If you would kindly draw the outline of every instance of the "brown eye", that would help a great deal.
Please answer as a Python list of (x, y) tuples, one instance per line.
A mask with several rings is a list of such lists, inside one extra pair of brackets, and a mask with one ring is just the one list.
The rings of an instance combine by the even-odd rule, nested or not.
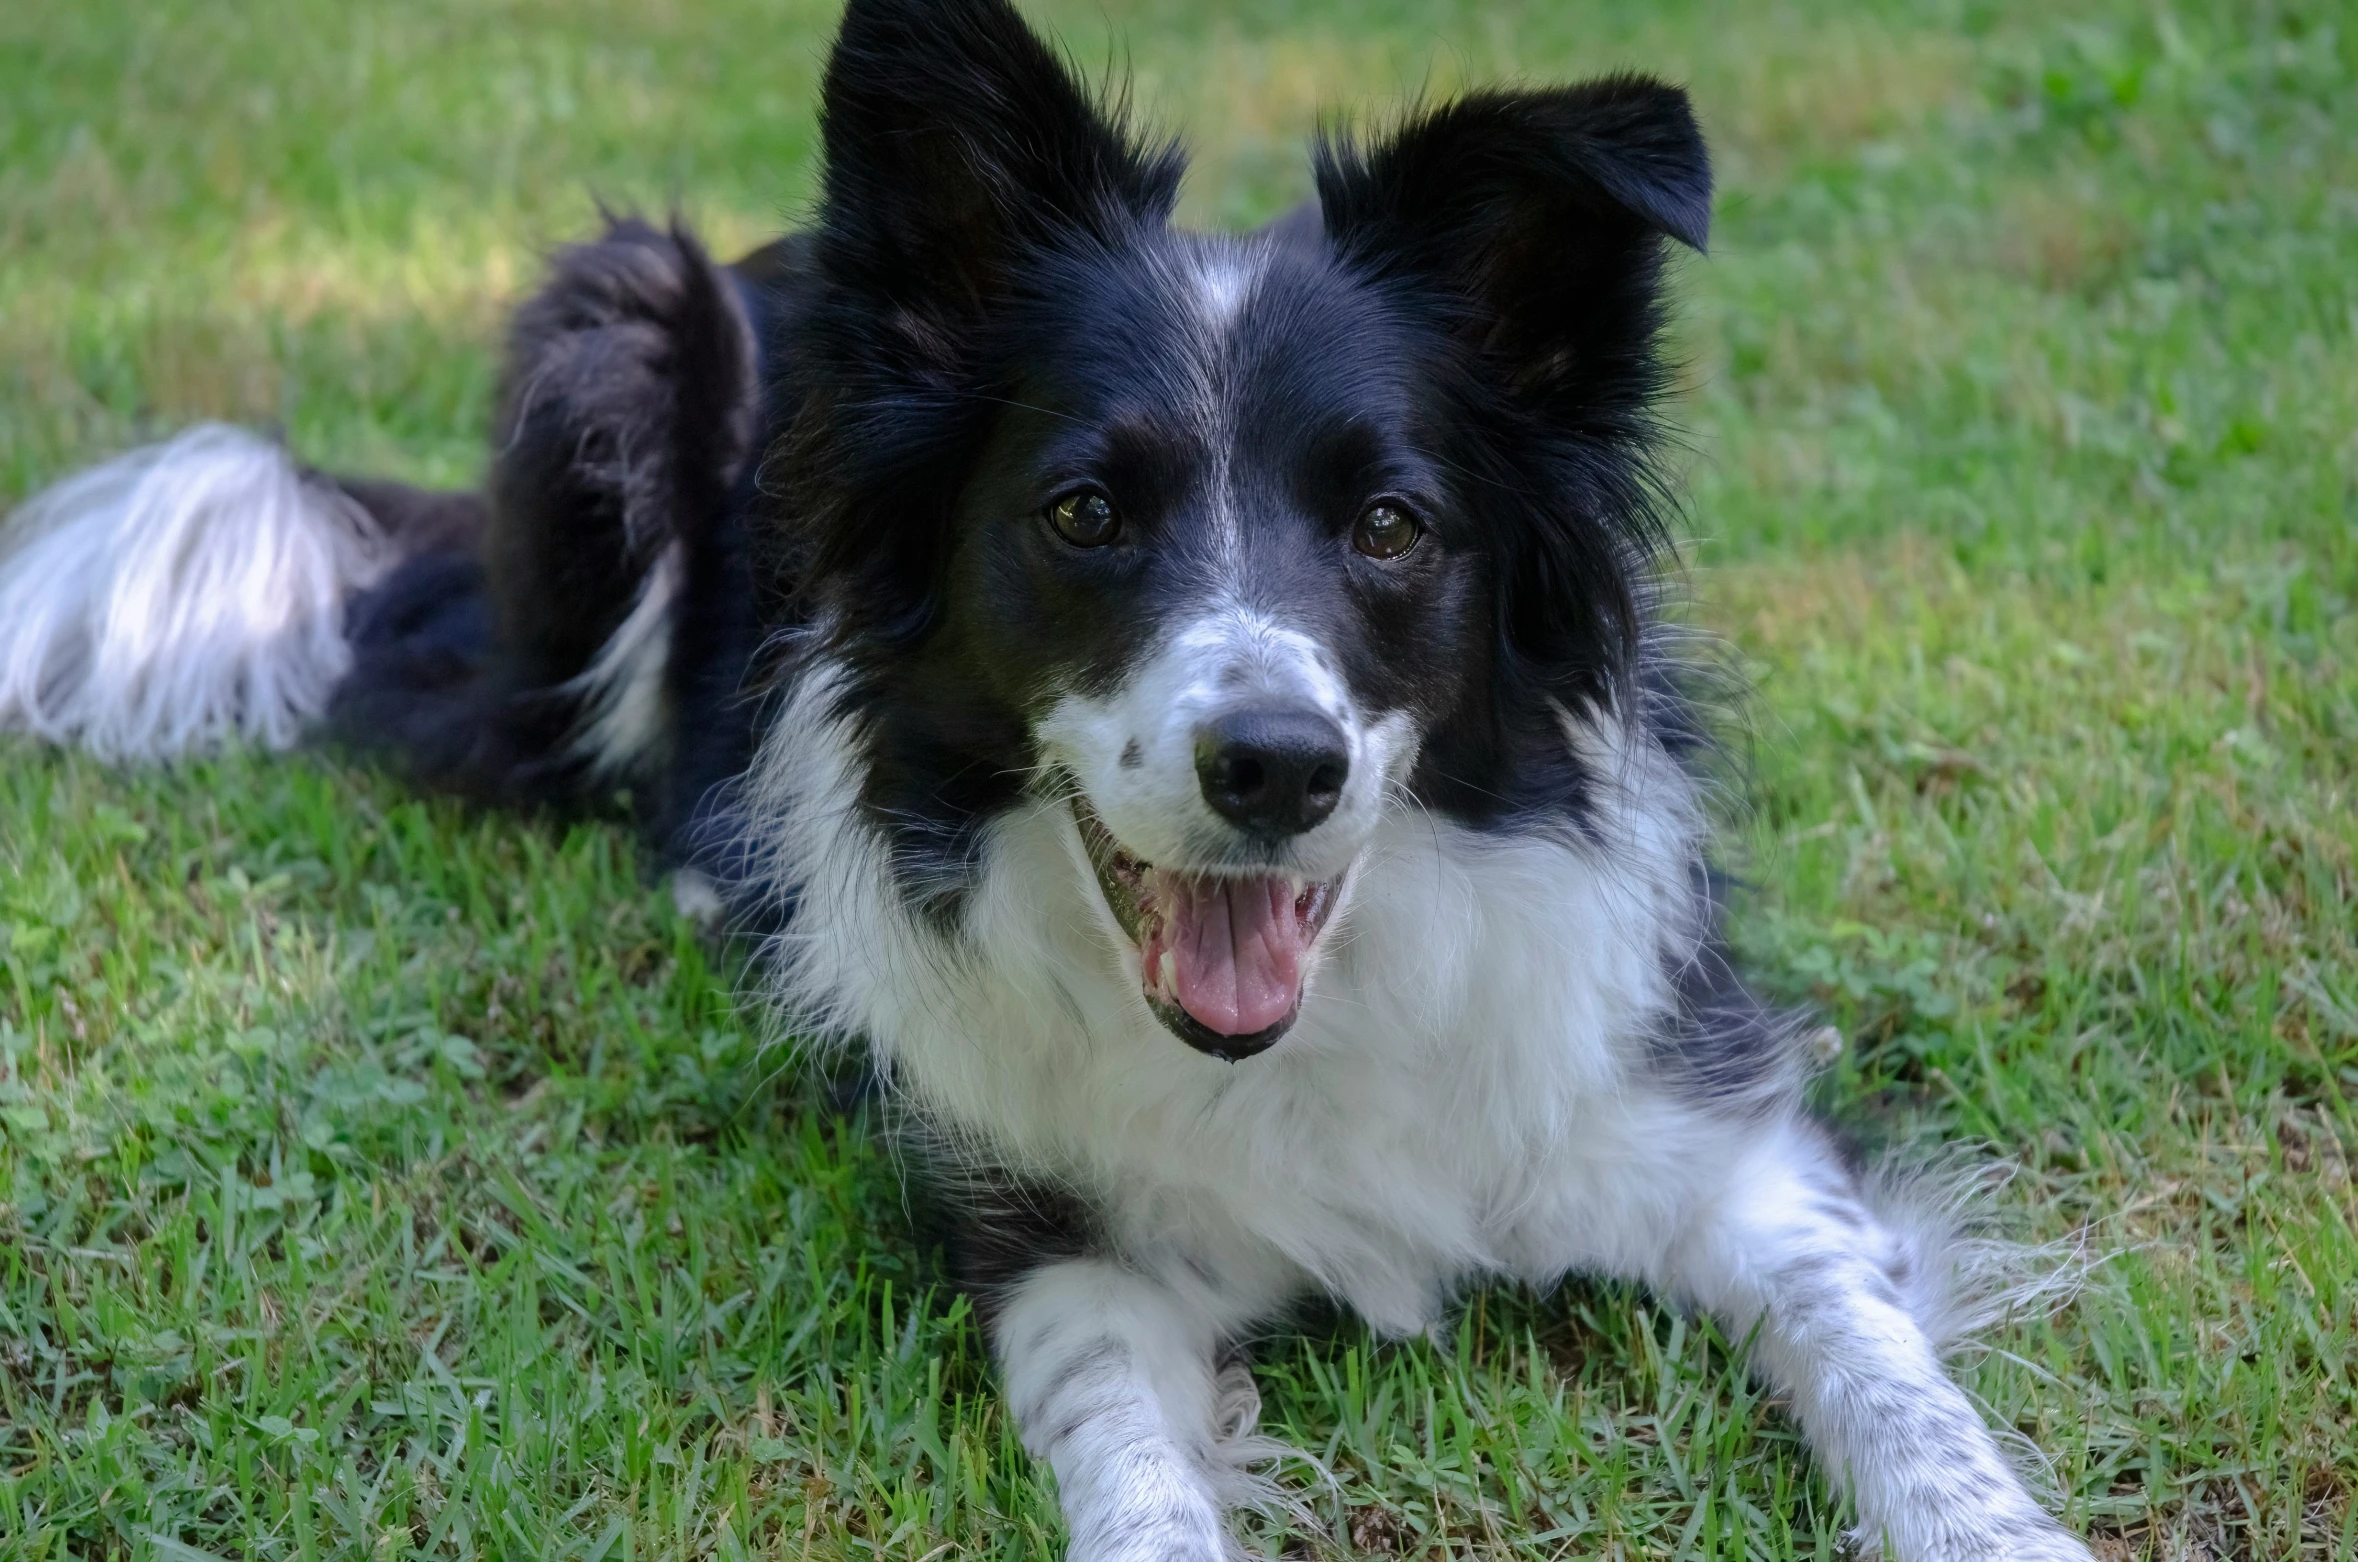
[(1388, 501), (1378, 501), (1362, 512), (1352, 532), (1352, 543), (1357, 552), (1372, 559), (1387, 561), (1401, 557), (1413, 549), (1423, 534), (1422, 525), (1404, 506)]
[(1109, 497), (1098, 489), (1081, 489), (1054, 501), (1045, 512), (1049, 523), (1064, 540), (1077, 547), (1089, 548), (1101, 547), (1113, 541), (1120, 531), (1120, 519)]

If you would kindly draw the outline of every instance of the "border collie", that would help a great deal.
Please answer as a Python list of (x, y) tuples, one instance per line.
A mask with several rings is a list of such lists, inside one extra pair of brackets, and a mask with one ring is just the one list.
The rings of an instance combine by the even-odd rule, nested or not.
[(1001, 0), (851, 0), (824, 81), (825, 184), (811, 228), (722, 267), (685, 230), (615, 220), (519, 311), (481, 495), (324, 478), (253, 436), (211, 427), (73, 479), (23, 508), (0, 566), (0, 723), (136, 760), (238, 737), (280, 746), (321, 725), (387, 753), (422, 782), (499, 802), (588, 803), (627, 788), (657, 850), (755, 934), (779, 1011), (804, 1035), (855, 1039), (917, 1120), (966, 1216), (952, 1257), (974, 1296), (1025, 1443), (1052, 1468), (1078, 1559), (1229, 1556), (1224, 1510), (1255, 1497), (1254, 1394), (1235, 1347), (1307, 1295), (1335, 1298), (1393, 1336), (1430, 1329), (1468, 1283), (1625, 1275), (1724, 1321), (1857, 1505), (1860, 1544), (1912, 1562), (2089, 1558), (2034, 1498), (1940, 1356), (1987, 1309), (1953, 1222), (1858, 1172), (1801, 1104), (1805, 1048), (1732, 972), (1705, 858), (1702, 733), (1658, 601), (1667, 548), (1659, 442), (1666, 249), (1705, 246), (1712, 176), (1684, 93), (1639, 75), (1462, 97), (1373, 138), (1319, 144), (1313, 207), (1243, 237), (1171, 227), (1181, 155), (1133, 134)]

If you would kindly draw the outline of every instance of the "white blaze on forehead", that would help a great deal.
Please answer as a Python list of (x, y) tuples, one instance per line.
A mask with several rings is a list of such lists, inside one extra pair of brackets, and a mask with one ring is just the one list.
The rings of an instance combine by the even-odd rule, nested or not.
[(1202, 312), (1208, 323), (1223, 331), (1233, 324), (1249, 295), (1258, 272), (1260, 256), (1254, 252), (1223, 247), (1207, 254), (1197, 272), (1198, 291)]
[(1240, 429), (1232, 403), (1236, 388), (1229, 364), (1235, 327), (1255, 286), (1266, 257), (1266, 245), (1218, 238), (1201, 240), (1193, 252), (1186, 280), (1196, 322), (1191, 413), (1209, 455), (1209, 515), (1228, 556), (1234, 560), (1240, 551), (1241, 522), (1231, 483), (1232, 448)]

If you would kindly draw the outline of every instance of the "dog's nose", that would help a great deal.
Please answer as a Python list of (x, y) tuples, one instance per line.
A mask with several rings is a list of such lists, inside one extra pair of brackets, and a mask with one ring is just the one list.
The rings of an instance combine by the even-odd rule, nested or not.
[(1197, 729), (1196, 762), (1202, 793), (1213, 810), (1243, 829), (1267, 836), (1287, 836), (1307, 831), (1327, 819), (1338, 803), (1350, 764), (1345, 734), (1336, 722), (1312, 708), (1235, 710)]

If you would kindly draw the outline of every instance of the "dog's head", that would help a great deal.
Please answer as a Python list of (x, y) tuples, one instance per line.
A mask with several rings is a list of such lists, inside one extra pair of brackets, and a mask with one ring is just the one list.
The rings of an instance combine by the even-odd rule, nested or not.
[(1664, 237), (1702, 246), (1711, 189), (1706, 154), (1682, 93), (1640, 77), (1468, 98), (1421, 115), (1372, 145), (1329, 141), (1316, 152), (1318, 212), (1245, 238), (1171, 229), (1179, 155), (1133, 139), (1000, 0), (852, 0), (825, 84), (826, 179), (813, 286), (786, 338), (785, 433), (766, 464), (780, 571), (843, 666), (869, 769), (863, 802), (895, 838), (911, 894), (953, 912), (976, 832), (995, 815), (1050, 794), (1065, 802), (1111, 921), (1134, 948), (1145, 1000), (1183, 1039), (1221, 1056), (1247, 1056), (1278, 1039), (1298, 1013), (1327, 918), (1387, 810), (1424, 808), (1481, 829), (1576, 813), (1583, 780), (1563, 723), (1624, 698), (1657, 531), (1649, 472)]

